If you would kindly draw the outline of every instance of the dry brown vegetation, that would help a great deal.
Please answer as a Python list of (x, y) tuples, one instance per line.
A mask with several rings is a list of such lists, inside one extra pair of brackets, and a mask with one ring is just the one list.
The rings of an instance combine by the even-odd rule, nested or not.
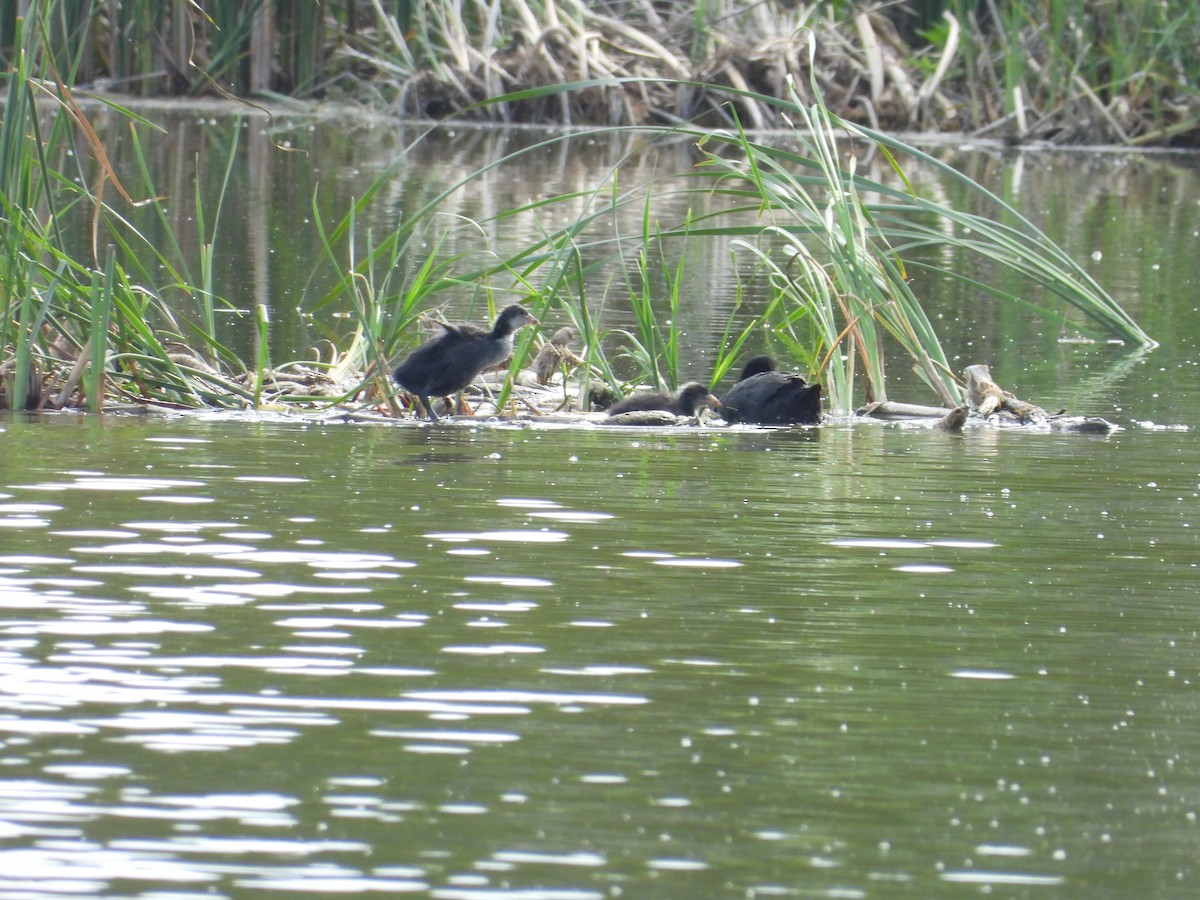
[[(453, 4), (429, 4), (407, 36), (391, 33), (393, 60), (352, 51), (371, 87), (357, 89), (389, 104), (403, 116), (437, 118), (455, 114), (511, 121), (580, 124), (658, 124), (685, 121), (711, 126), (777, 127), (786, 124), (770, 100), (788, 97), (788, 83), (804, 86), (814, 77), (831, 109), (842, 117), (888, 131), (934, 131), (988, 134), (1014, 141), (1041, 140), (1070, 143), (1200, 143), (1200, 96), (1196, 92), (1190, 51), (1169, 52), (1200, 25), (1198, 14), (1173, 18), (1174, 34), (1163, 33), (1163, 22), (1116, 22), (1122, 15), (1066, 0), (1049, 4), (1064, 33), (1054, 39), (1040, 4), (976, 2), (863, 4), (758, 2), (654, 3), (649, 0), (512, 0), (501, 18), (488, 15), (488, 4), (466, 0)], [(819, 47), (810, 72), (805, 48), (810, 31)], [(1121, 47), (1108, 38), (1122, 29), (1132, 30)], [(565, 83), (584, 84), (569, 92), (544, 90)], [(939, 17), (921, 19), (917, 12), (939, 6)], [(520, 98), (478, 105), (514, 93)], [(746, 94), (731, 102), (730, 89)]]
[[(335, 4), (270, 0), (171, 0), (150, 6), (91, 2), (11, 5), (0, 13), (0, 59), (11, 65), (21, 9), (33, 16), (51, 53), (33, 63), (40, 77), (138, 95), (290, 96), (308, 99), (349, 99), (407, 118), (462, 116), (508, 122), (604, 125), (691, 123), (706, 126), (781, 127), (789, 80), (804, 91), (814, 79), (831, 110), (844, 118), (889, 131), (939, 131), (1054, 143), (1200, 146), (1200, 7), (1178, 0), (1151, 4), (1054, 0), (914, 0), (873, 3), (721, 0), (347, 0)], [(804, 48), (810, 32), (818, 41), (811, 73)]]

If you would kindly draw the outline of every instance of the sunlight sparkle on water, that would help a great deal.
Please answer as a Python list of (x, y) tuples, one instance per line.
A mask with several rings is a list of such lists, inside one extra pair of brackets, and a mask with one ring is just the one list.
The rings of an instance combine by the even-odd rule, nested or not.
[(67, 490), (128, 491), (138, 491), (190, 487), (206, 487), (206, 482), (191, 480), (111, 476), (79, 475), (74, 482), (47, 482), (20, 486), (24, 489), (55, 492)]
[(99, 564), (74, 566), (72, 571), (90, 573), (113, 573), (125, 575), (164, 577), (178, 576), (186, 578), (195, 577), (222, 578), (236, 579), (237, 578), (252, 579), (261, 577), (260, 573), (249, 570), (224, 567), (152, 566), (140, 565)]
[(928, 546), (935, 547), (970, 549), (993, 549), (1001, 545), (992, 541), (956, 539), (943, 539), (941, 540), (931, 540), (927, 542)]
[(648, 859), (647, 864), (648, 869), (663, 871), (702, 871), (708, 869), (709, 865), (703, 861), (677, 858)]
[(671, 558), (657, 559), (653, 560), (653, 564), (663, 566), (687, 568), (724, 569), (741, 567), (743, 563), (733, 560), (710, 558), (687, 558), (673, 557)]
[(451, 543), (461, 543), (475, 541), (489, 541), (527, 543), (558, 543), (567, 540), (570, 536), (565, 532), (540, 529), (538, 530), (501, 530), (478, 532), (436, 532), (423, 534), (424, 538)]
[(186, 495), (169, 495), (163, 496), (149, 495), (136, 498), (140, 501), (153, 502), (180, 505), (200, 505), (215, 502), (214, 498)]
[(585, 866), (602, 866), (606, 864), (606, 858), (599, 853), (583, 851), (564, 853), (551, 853), (530, 851), (510, 850), (493, 853), (493, 859), (503, 862), (518, 864), (534, 863), (548, 865)]
[(1017, 677), (1010, 673), (997, 671), (975, 670), (957, 670), (950, 673), (951, 677), (966, 679), (983, 680), (1011, 680)]
[(422, 616), (418, 618), (390, 619), (337, 618), (327, 617), (297, 617), (278, 620), (274, 623), (281, 627), (293, 629), (299, 628), (312, 629), (347, 628), (369, 628), (378, 629), (411, 628), (421, 626), (427, 617)]
[(266, 483), (281, 483), (285, 484), (298, 483), (307, 483), (311, 480), (305, 477), (287, 476), (236, 476), (233, 480), (239, 482)]
[(405, 698), (452, 702), (479, 703), (544, 703), (552, 705), (578, 704), (627, 706), (647, 704), (648, 698), (628, 695), (549, 692), (498, 689), (494, 690), (468, 690), (455, 691), (415, 691), (404, 694)]
[(187, 633), (208, 632), (214, 630), (212, 625), (193, 623), (185, 623), (151, 619), (122, 621), (97, 619), (88, 621), (68, 620), (33, 623), (16, 623), (4, 626), (4, 633), (21, 634), (85, 635), (89, 636), (112, 635)]
[(947, 882), (954, 883), (984, 885), (998, 884), (1028, 886), (1056, 886), (1064, 883), (1064, 878), (1060, 876), (1055, 876), (1013, 873), (976, 871), (954, 871), (942, 873), (940, 877)]
[(975, 848), (975, 852), (982, 856), (1017, 857), (1023, 857), (1032, 855), (1032, 851), (1028, 848), (1023, 846), (987, 844), (980, 844)]
[(469, 611), (492, 612), (522, 612), (537, 608), (538, 604), (532, 601), (523, 600), (506, 602), (496, 601), (480, 601), (460, 602), (454, 603), (454, 608)]
[(479, 656), (488, 656), (518, 654), (530, 654), (545, 653), (545, 648), (534, 646), (510, 644), (498, 644), (494, 645), (449, 645), (442, 648), (442, 652), (454, 654), (461, 654)]

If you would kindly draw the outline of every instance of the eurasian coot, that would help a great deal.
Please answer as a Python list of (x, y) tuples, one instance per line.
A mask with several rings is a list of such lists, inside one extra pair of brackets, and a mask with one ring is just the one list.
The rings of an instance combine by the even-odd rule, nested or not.
[(719, 407), (719, 402), (704, 385), (694, 382), (684, 384), (677, 393), (651, 392), (636, 392), (609, 407), (607, 411), (609, 416), (638, 411), (657, 410), (665, 410), (681, 416), (695, 416), (702, 406)]
[(723, 417), (730, 423), (747, 423), (769, 425), (800, 424), (816, 424), (821, 420), (821, 384), (808, 384), (803, 377), (797, 374), (779, 372), (774, 361), (769, 356), (757, 356), (747, 362), (738, 381), (724, 396), (721, 406)]
[(439, 323), (444, 330), (442, 335), (420, 346), (395, 369), (392, 377), (399, 385), (419, 398), (431, 420), (437, 420), (431, 401), (431, 397), (445, 397), (464, 391), (481, 372), (504, 363), (512, 353), (514, 332), (527, 325), (538, 324), (538, 320), (520, 305), (512, 304), (502, 309), (490, 332), (468, 324)]

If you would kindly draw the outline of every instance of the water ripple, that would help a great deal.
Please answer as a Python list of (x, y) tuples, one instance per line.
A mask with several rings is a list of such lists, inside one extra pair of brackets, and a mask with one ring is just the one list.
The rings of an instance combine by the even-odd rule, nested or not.
[(509, 703), (563, 705), (612, 705), (625, 706), (649, 703), (648, 698), (630, 695), (573, 693), (567, 692), (543, 692), (499, 689), (489, 690), (466, 689), (457, 691), (419, 691), (407, 693), (403, 696), (411, 699), (471, 703)]
[(554, 587), (554, 582), (548, 579), (524, 576), (502, 576), (480, 575), (465, 576), (463, 580), (470, 583), (491, 584), (512, 587)]
[(40, 622), (9, 622), (0, 628), (0, 634), (39, 634), (89, 636), (114, 635), (154, 635), (174, 633), (191, 633), (213, 631), (213, 626), (207, 624), (178, 622), (164, 620), (142, 619), (119, 621), (96, 618), (74, 620), (68, 619)]
[(448, 645), (442, 649), (445, 653), (481, 656), (512, 655), (545, 653), (545, 648), (537, 646), (506, 644), (497, 644), (493, 645)]
[(513, 542), (525, 544), (540, 543), (559, 543), (567, 540), (570, 536), (565, 532), (541, 529), (537, 530), (497, 530), (478, 532), (432, 532), (424, 534), (423, 537), (449, 543), (465, 543), (479, 541)]
[(132, 476), (109, 476), (93, 473), (78, 475), (72, 482), (48, 482), (21, 485), (21, 489), (54, 492), (70, 490), (88, 490), (121, 492), (155, 490), (163, 490), (187, 487), (206, 487), (206, 482), (193, 480), (153, 478)]
[(284, 628), (299, 629), (354, 628), (364, 628), (383, 629), (420, 627), (429, 618), (424, 615), (405, 614), (394, 619), (370, 619), (323, 617), (295, 617), (277, 620), (274, 624)]
[(77, 572), (101, 574), (108, 573), (124, 575), (155, 577), (175, 577), (237, 578), (252, 579), (261, 577), (261, 573), (249, 570), (226, 567), (175, 566), (169, 565), (158, 566), (117, 564), (75, 565), (72, 570)]

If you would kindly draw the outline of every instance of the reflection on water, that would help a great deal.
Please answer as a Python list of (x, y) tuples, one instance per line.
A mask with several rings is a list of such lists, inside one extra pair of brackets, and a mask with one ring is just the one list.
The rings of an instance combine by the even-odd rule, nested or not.
[(1200, 462), (1189, 433), (1131, 430), (1106, 438), (969, 432), (962, 436), (869, 426), (778, 432), (616, 433), (72, 419), (4, 421), (0, 519), (0, 893), (12, 897), (92, 894), (169, 897), (378, 892), (456, 898), (964, 895), (985, 890), (1008, 896), (1194, 895), (1198, 733), (1195, 514)]

